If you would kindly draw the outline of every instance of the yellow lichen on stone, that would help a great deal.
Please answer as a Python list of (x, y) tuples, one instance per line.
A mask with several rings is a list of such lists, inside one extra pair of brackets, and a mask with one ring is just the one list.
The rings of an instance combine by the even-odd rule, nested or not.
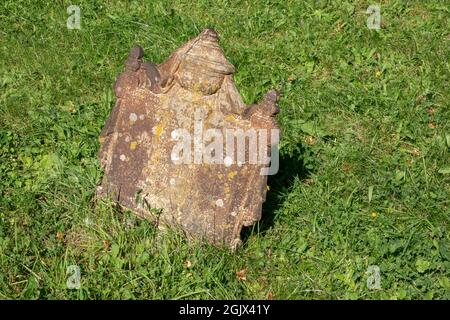
[(156, 128), (156, 135), (158, 139), (159, 139), (164, 129), (163, 125), (162, 124), (158, 124)]
[(228, 177), (229, 179), (233, 179), (237, 174), (237, 172), (235, 171), (230, 172), (228, 173)]
[(230, 114), (231, 115), (227, 115), (225, 118), (226, 121), (235, 121), (236, 120), (235, 116)]

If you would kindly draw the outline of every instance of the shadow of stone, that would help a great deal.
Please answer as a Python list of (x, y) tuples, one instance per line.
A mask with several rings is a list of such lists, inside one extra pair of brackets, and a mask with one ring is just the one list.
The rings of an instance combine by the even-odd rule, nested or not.
[(268, 185), (270, 188), (266, 195), (266, 200), (263, 205), (262, 212), (262, 218), (257, 224), (249, 227), (245, 227), (242, 229), (241, 236), (243, 243), (254, 233), (262, 233), (271, 228), (274, 224), (277, 210), (281, 207), (285, 199), (285, 196), (292, 187), (296, 179), (303, 180), (309, 177), (311, 171), (306, 168), (303, 158), (305, 152), (305, 146), (299, 143), (293, 151), (283, 154), (280, 151), (279, 170), (277, 174), (268, 177)]

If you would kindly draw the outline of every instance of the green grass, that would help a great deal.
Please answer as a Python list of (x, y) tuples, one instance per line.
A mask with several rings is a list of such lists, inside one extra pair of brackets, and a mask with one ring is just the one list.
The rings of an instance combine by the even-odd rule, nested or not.
[[(81, 30), (66, 29), (68, 1), (2, 1), (0, 12), (0, 298), (12, 299), (182, 299), (231, 298), (318, 299), (450, 299), (450, 96), (450, 1), (381, 1), (382, 30), (367, 29), (365, 11), (372, 1), (155, 1), (76, 1), (82, 12)], [(176, 48), (206, 27), (213, 27), (219, 32), (226, 55), (237, 68), (235, 79), (246, 103), (255, 103), (271, 88), (283, 89), (278, 119), (283, 129), (280, 174), (272, 178), (262, 223), (244, 232), (245, 244), (235, 254), (203, 244), (190, 244), (175, 230), (162, 235), (147, 221), (137, 220), (132, 213), (116, 210), (109, 202), (95, 200), (94, 193), (102, 175), (96, 156), (99, 146), (97, 137), (114, 103), (113, 84), (133, 43), (144, 46), (146, 60), (160, 63)], [(81, 267), (81, 290), (69, 290), (66, 285), (68, 265)], [(380, 266), (381, 290), (369, 290), (366, 284), (368, 266)], [(245, 269), (245, 281), (235, 273)]]

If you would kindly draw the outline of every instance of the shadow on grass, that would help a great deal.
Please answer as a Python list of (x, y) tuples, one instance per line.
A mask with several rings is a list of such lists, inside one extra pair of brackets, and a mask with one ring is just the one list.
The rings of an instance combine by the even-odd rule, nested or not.
[(280, 152), (280, 160), (279, 170), (277, 174), (268, 177), (268, 185), (270, 188), (266, 195), (266, 200), (263, 205), (262, 212), (262, 218), (257, 225), (242, 228), (241, 236), (243, 243), (255, 232), (262, 233), (271, 228), (274, 224), (277, 210), (282, 206), (285, 199), (285, 196), (292, 187), (296, 179), (303, 180), (309, 177), (311, 171), (306, 168), (304, 161), (304, 155), (305, 147), (300, 144), (292, 152), (283, 154)]

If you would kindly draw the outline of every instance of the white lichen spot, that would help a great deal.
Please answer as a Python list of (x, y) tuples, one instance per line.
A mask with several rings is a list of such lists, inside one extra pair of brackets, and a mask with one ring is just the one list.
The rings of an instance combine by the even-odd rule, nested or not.
[(142, 113), (139, 117), (140, 120), (144, 120), (145, 117)]
[(130, 113), (129, 119), (132, 123), (133, 122), (137, 121), (138, 118), (136, 114), (134, 113)]
[(219, 207), (223, 207), (224, 203), (222, 199), (218, 199), (217, 201), (216, 199), (216, 205)]
[(126, 159), (126, 156), (123, 154), (120, 155), (120, 160), (123, 161), (127, 160)]
[(224, 158), (224, 163), (226, 167), (232, 166), (231, 165), (233, 162), (232, 158), (228, 156)]
[(170, 180), (170, 184), (173, 185), (175, 185), (176, 182), (174, 178), (171, 178)]

